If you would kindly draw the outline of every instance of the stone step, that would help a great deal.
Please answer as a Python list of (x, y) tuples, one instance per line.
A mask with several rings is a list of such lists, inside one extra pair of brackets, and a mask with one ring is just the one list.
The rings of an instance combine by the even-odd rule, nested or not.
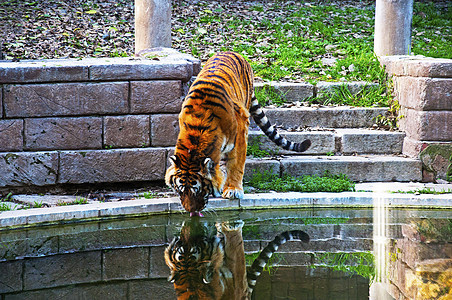
[(396, 156), (372, 155), (360, 155), (358, 156), (290, 156), (279, 158), (247, 159), (245, 171), (245, 179), (250, 178), (253, 173), (267, 171), (277, 175), (288, 174), (293, 176), (312, 175), (321, 175), (328, 171), (333, 174), (346, 174), (350, 180), (361, 182), (379, 182), (396, 181), (405, 182), (422, 180), (422, 165), (420, 160)]
[[(311, 240), (322, 240), (335, 238), (339, 238), (345, 240), (364, 239), (362, 238), (373, 239), (374, 229), (373, 219), (365, 220), (369, 223), (365, 224), (360, 223), (356, 224), (341, 223), (335, 224), (304, 224), (296, 223), (295, 219), (293, 224), (275, 224), (275, 219), (262, 222), (260, 221), (255, 223), (245, 224), (243, 232), (243, 236), (245, 240), (269, 241), (273, 240), (275, 236), (274, 227), (277, 226), (279, 232), (294, 230), (301, 230), (309, 233)], [(386, 236), (392, 238), (398, 238), (402, 237), (402, 229), (400, 224), (395, 224), (389, 223), (385, 225), (387, 231)]]
[[(354, 154), (398, 154), (402, 152), (402, 146), (405, 133), (365, 129), (330, 129), (326, 130), (318, 130), (295, 132), (291, 132), (279, 129), (279, 133), (291, 141), (297, 142), (301, 142), (306, 139), (310, 139), (312, 143), (311, 147), (304, 153), (315, 155), (331, 153)], [(270, 154), (296, 155), (297, 153), (285, 150), (275, 144), (260, 130), (250, 130), (248, 141), (250, 145), (257, 144), (260, 150), (266, 151)]]
[[(340, 252), (353, 250), (358, 251), (368, 251), (372, 250), (373, 238), (367, 238), (345, 239), (340, 238), (318, 239), (313, 235), (310, 235), (310, 243), (305, 243), (296, 240), (287, 242), (278, 249), (278, 253), (290, 253), (323, 252)], [(262, 250), (271, 241), (261, 241), (259, 248), (258, 249), (253, 241), (245, 240), (245, 252), (257, 252)]]
[[(286, 129), (292, 128), (318, 127), (323, 128), (370, 128), (375, 122), (375, 118), (380, 115), (384, 116), (388, 109), (383, 107), (375, 108), (353, 107), (348, 106), (328, 107), (319, 106), (321, 107), (301, 107), (279, 108), (265, 108), (264, 111), (271, 123), (282, 127)], [(252, 120), (251, 124), (251, 128), (257, 128), (257, 125)]]

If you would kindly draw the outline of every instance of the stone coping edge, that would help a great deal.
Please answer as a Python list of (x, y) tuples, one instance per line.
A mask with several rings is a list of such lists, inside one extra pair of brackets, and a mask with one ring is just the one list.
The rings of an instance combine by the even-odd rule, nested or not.
[[(274, 193), (246, 194), (243, 200), (230, 200), (219, 198), (210, 199), (205, 211), (220, 210), (225, 210), (282, 208), (326, 208), (330, 207), (353, 208), (369, 208), (375, 205), (384, 206), (391, 208), (421, 208), (426, 209), (431, 208), (452, 209), (452, 198), (451, 194), (433, 195), (394, 194), (383, 192), (353, 192), (331, 193), (311, 193), (290, 192), (286, 193)], [(0, 212), (0, 231), (20, 227), (27, 227), (48, 224), (57, 224), (113, 218), (117, 218), (125, 216), (135, 216), (157, 214), (185, 213), (177, 197), (171, 198), (139, 199), (105, 203), (98, 202), (90, 204), (43, 208)]]

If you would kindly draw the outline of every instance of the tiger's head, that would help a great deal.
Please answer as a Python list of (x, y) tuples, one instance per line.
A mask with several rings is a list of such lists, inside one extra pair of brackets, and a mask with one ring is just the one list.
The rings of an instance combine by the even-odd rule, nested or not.
[(165, 261), (169, 268), (171, 273), (168, 279), (174, 286), (176, 293), (178, 299), (219, 299), (224, 291), (223, 290), (220, 277), (220, 268), (224, 259), (224, 253), (223, 246), (220, 240), (207, 224), (199, 223), (199, 218), (191, 218), (197, 220), (184, 223), (180, 236), (173, 239), (173, 240), (165, 250), (164, 255)]
[(181, 203), (185, 210), (191, 213), (191, 215), (197, 215), (207, 204), (210, 193), (216, 197), (220, 197), (221, 184), (220, 186), (214, 178), (218, 177), (216, 167), (211, 158), (201, 158), (188, 161), (177, 154), (170, 157), (171, 165), (166, 172), (165, 179), (166, 184), (179, 194)]

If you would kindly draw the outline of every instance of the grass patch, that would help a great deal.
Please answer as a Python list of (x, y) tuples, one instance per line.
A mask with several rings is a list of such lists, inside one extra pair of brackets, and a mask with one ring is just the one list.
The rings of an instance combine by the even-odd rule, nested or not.
[[(382, 77), (382, 69), (373, 54), (373, 47), (375, 4), (359, 2), (355, 5), (337, 5), (333, 3), (315, 1), (308, 5), (286, 1), (270, 1), (266, 3), (249, 7), (247, 12), (243, 12), (243, 7), (229, 3), (216, 2), (209, 4), (202, 2), (195, 4), (184, 1), (178, 1), (174, 8), (177, 25), (173, 29), (173, 33), (176, 37), (174, 47), (188, 52), (204, 60), (212, 54), (220, 50), (233, 50), (240, 53), (249, 59), (256, 75), (267, 80), (278, 80), (295, 79), (336, 81), (341, 79), (350, 80), (379, 81)], [(422, 3), (414, 2), (412, 49), (414, 53), (428, 56), (452, 58), (452, 54), (450, 50), (452, 21), (451, 10), (448, 5), (432, 3)], [(188, 18), (183, 12), (187, 10), (188, 6), (194, 6), (194, 11)], [(190, 40), (185, 40), (185, 36), (191, 36)]]
[(390, 92), (388, 95), (386, 86), (383, 82), (383, 84), (376, 86), (364, 86), (361, 90), (356, 93), (352, 93), (346, 83), (338, 87), (332, 89), (332, 91), (322, 96), (309, 99), (308, 102), (315, 104), (329, 105), (333, 104), (338, 105), (343, 105), (363, 107), (387, 107), (392, 97), (391, 98)]
[[(283, 256), (276, 252), (272, 255), (268, 261), (268, 263), (264, 266), (263, 271), (264, 272), (268, 272), (268, 274), (273, 275), (277, 270), (277, 269), (276, 265), (280, 264), (285, 261), (284, 260)], [(246, 265), (251, 266), (260, 254), (260, 252), (256, 252), (256, 253), (245, 254), (245, 259)]]
[(7, 204), (8, 203), (0, 202), (0, 211), (7, 211), (14, 210), (14, 208)]
[(349, 219), (350, 218), (327, 218), (317, 217), (314, 217), (310, 218), (301, 218), (302, 222), (306, 225), (313, 224), (317, 225), (322, 224), (332, 224), (336, 225), (348, 223)]
[(153, 192), (145, 192), (143, 193), (138, 195), (139, 198), (152, 199), (157, 198), (158, 196), (158, 194)]
[(34, 201), (33, 206), (35, 208), (40, 208), (44, 206), (43, 202), (41, 201)]
[(351, 275), (358, 275), (368, 279), (372, 282), (376, 275), (375, 267), (374, 262), (374, 255), (370, 252), (354, 252), (353, 253), (339, 252), (331, 253), (333, 252), (317, 253), (313, 253), (316, 263), (315, 265), (311, 265), (312, 269), (320, 266), (322, 267), (326, 267), (336, 271), (340, 271), (345, 272)]
[(13, 210), (18, 206), (16, 205), (13, 207), (5, 202), (10, 200), (12, 196), (12, 193), (8, 193), (5, 197), (0, 198), (0, 211), (8, 211)]
[[(442, 6), (433, 2), (416, 2), (414, 4), (414, 11), (412, 23), (412, 54), (418, 54), (430, 57), (443, 58), (452, 58), (452, 51), (450, 51), (450, 46), (452, 42), (451, 27), (452, 29), (452, 8), (450, 2)], [(445, 49), (444, 45), (449, 45), (449, 47)]]
[(313, 175), (313, 176), (308, 175), (300, 177), (295, 177), (288, 175), (284, 175), (282, 178), (268, 172), (261, 173), (257, 172), (252, 177), (247, 183), (247, 185), (254, 187), (260, 192), (272, 191), (283, 192), (295, 191), (302, 192), (335, 192), (354, 191), (355, 184), (344, 175), (343, 174), (335, 175), (325, 171), (324, 175), (320, 176)]
[(75, 198), (77, 199), (71, 202), (58, 201), (56, 205), (58, 206), (62, 206), (73, 205), (87, 204), (89, 203), (88, 199), (84, 198)]
[(257, 90), (255, 95), (260, 105), (263, 106), (272, 105), (279, 106), (285, 103), (286, 103), (285, 95), (280, 93), (276, 92), (274, 88), (268, 85), (264, 85), (262, 88)]
[(452, 194), (452, 189), (442, 190), (436, 190), (429, 188), (421, 188), (423, 189), (419, 189), (406, 191), (399, 190), (394, 192), (394, 193), (411, 194), (418, 194), (416, 195), (425, 194), (431, 194), (435, 195), (446, 194)]
[(277, 155), (277, 153), (264, 150), (260, 148), (262, 144), (262, 143), (259, 136), (255, 136), (253, 137), (249, 137), (247, 147), (247, 156), (251, 156), (255, 158), (259, 158)]

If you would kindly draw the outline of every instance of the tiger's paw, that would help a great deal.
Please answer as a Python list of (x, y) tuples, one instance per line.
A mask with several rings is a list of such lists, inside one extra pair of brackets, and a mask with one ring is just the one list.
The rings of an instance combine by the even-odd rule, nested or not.
[(244, 195), (243, 189), (234, 187), (226, 187), (223, 192), (222, 197), (226, 199), (243, 199)]
[(222, 232), (229, 231), (237, 231), (243, 228), (244, 224), (245, 223), (241, 220), (236, 220), (234, 221), (226, 221), (221, 223), (221, 226)]

